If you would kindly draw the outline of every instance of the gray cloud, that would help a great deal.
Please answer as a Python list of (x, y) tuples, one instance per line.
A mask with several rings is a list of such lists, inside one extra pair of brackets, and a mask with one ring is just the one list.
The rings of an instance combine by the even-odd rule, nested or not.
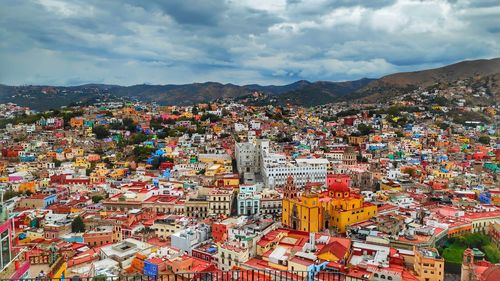
[(13, 84), (55, 84), (66, 85), (84, 82), (96, 82), (128, 85), (138, 83), (178, 83), (201, 82), (211, 80), (236, 83), (286, 83), (297, 79), (320, 80), (342, 80), (381, 76), (389, 73), (434, 67), (466, 59), (498, 57), (500, 52), (499, 22), (500, 6), (497, 1), (393, 0), (374, 1), (320, 0), (219, 0), (215, 1), (193, 0), (158, 1), (42, 0), (22, 1), (4, 0), (0, 12), (0, 83)]

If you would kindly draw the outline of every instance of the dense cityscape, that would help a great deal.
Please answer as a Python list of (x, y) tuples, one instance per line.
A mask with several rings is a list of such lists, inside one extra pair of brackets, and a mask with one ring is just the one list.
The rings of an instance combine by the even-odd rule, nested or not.
[(1, 104), (3, 120), (0, 169), (2, 193), (2, 278), (37, 277), (41, 272), (50, 278), (127, 276), (138, 274), (154, 278), (184, 273), (211, 274), (210, 278), (217, 279), (217, 272), (237, 271), (253, 280), (274, 280), (272, 271), (287, 272), (286, 280), (332, 280), (328, 272), (346, 280), (414, 280), (427, 281), (464, 280), (494, 280), (499, 272), (500, 208), (500, 191), (498, 183), (500, 151), (494, 119), (499, 108), (492, 105), (470, 105), (482, 96), (461, 80), (445, 89), (420, 89), (399, 96), (388, 103), (358, 104), (334, 103), (312, 107), (267, 105), (257, 106), (249, 104), (262, 95), (257, 92), (246, 97), (184, 106), (161, 106), (154, 103), (119, 100), (39, 112), (12, 104)]
[(0, 0), (0, 281), (500, 281), (500, 0), (10, 0)]

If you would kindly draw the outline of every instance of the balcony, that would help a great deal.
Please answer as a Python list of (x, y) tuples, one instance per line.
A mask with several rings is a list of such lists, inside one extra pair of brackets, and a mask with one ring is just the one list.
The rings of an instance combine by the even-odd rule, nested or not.
[(369, 278), (361, 278), (347, 275), (339, 272), (323, 271), (318, 272), (296, 271), (260, 270), (232, 270), (230, 271), (196, 272), (182, 273), (161, 274), (157, 276), (138, 275), (122, 276), (106, 276), (80, 277), (76, 276), (63, 279), (51, 278), (44, 278), (22, 279), (28, 281), (104, 281), (190, 281), (277, 281), (367, 281)]

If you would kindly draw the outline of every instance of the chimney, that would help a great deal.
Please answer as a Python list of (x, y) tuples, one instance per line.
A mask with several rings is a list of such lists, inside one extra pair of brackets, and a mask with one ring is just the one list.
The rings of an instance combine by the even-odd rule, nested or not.
[(310, 231), (309, 238), (309, 243), (311, 244), (311, 248), (314, 249), (315, 249), (315, 233), (311, 232)]

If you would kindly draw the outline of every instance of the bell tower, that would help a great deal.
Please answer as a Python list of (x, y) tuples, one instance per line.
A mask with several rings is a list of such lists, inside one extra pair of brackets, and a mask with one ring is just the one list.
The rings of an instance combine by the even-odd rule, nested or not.
[(474, 279), (474, 269), (473, 271), (474, 263), (474, 257), (473, 250), (469, 248), (467, 248), (464, 252), (463, 256), (463, 260), (461, 270), (461, 281), (473, 281)]
[(297, 188), (295, 184), (294, 185), (294, 180), (292, 176), (287, 177), (287, 181), (284, 187), (284, 198), (289, 199), (296, 199), (297, 197)]

